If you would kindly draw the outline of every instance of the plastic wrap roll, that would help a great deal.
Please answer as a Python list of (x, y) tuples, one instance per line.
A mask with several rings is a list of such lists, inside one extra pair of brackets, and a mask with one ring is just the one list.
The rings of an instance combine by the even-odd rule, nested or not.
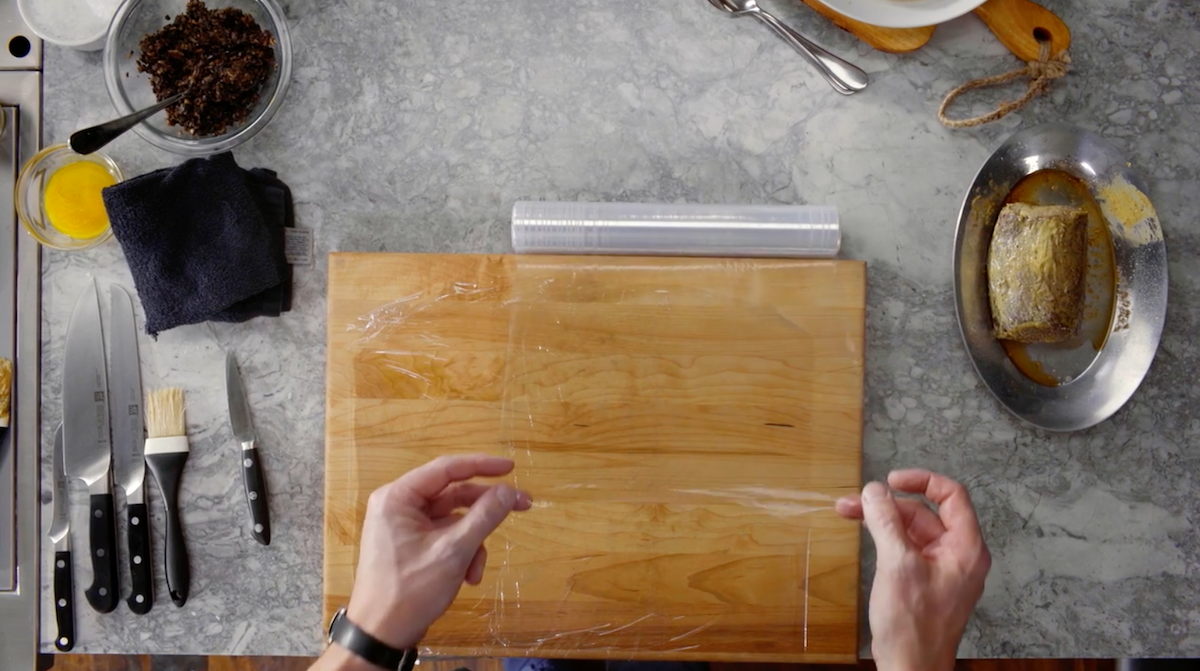
[(765, 257), (826, 258), (835, 257), (840, 249), (840, 230), (837, 208), (829, 206), (732, 205), (540, 202), (520, 201), (514, 205), (512, 219), (512, 242), (515, 253)]

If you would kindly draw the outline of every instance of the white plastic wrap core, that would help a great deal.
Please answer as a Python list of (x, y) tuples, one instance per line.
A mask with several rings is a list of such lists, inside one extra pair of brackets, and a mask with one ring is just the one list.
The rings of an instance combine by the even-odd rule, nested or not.
[(620, 255), (829, 258), (837, 256), (841, 242), (838, 212), (834, 206), (783, 205), (735, 205), (541, 202), (518, 201), (512, 209), (512, 245), (517, 254), (597, 254)]

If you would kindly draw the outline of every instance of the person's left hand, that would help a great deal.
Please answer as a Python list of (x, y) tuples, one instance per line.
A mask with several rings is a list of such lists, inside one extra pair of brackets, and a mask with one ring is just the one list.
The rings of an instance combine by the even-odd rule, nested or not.
[(490, 485), (468, 481), (475, 477), (506, 476), (514, 467), (512, 460), (484, 455), (442, 457), (417, 468), (372, 493), (368, 501), (353, 592), (347, 611), (348, 619), (378, 639), (397, 649), (415, 647), (431, 624), (447, 610), (464, 582), (474, 585), (482, 580), (487, 554), (483, 541), (501, 524), (510, 512), (529, 510), (532, 502), (530, 495), (505, 484)]

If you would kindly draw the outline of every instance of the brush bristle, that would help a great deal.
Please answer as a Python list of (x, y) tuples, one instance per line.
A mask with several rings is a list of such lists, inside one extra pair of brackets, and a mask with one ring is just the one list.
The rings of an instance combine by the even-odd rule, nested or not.
[(148, 437), (153, 438), (173, 437), (186, 435), (186, 427), (183, 390), (179, 388), (165, 388), (151, 391), (148, 395), (146, 413)]
[(4, 358), (0, 358), (0, 427), (9, 427), (9, 413), (10, 409), (13, 366), (11, 360)]

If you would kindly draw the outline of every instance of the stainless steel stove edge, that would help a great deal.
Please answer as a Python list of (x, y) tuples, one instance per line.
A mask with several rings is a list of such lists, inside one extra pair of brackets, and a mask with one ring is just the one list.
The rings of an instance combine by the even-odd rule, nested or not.
[[(0, 208), (8, 213), (0, 216), (0, 355), (14, 360), (16, 376), (13, 385), (10, 429), (0, 445), (0, 494), (14, 503), (0, 507), (0, 524), (13, 524), (12, 534), (2, 534), (12, 547), (0, 547), (0, 565), (8, 563), (11, 572), (0, 570), (0, 659), (5, 670), (30, 671), (36, 668), (39, 642), (41, 547), (43, 533), (40, 517), (40, 332), (41, 282), (40, 249), (35, 240), (21, 229), (13, 207), (12, 185), (21, 166), (41, 149), (42, 43), (20, 21), (14, 0), (0, 0), (0, 104), (8, 122), (0, 138), (0, 163), (0, 187), (8, 192)], [(30, 49), (23, 58), (8, 52), (13, 39), (25, 35)]]

